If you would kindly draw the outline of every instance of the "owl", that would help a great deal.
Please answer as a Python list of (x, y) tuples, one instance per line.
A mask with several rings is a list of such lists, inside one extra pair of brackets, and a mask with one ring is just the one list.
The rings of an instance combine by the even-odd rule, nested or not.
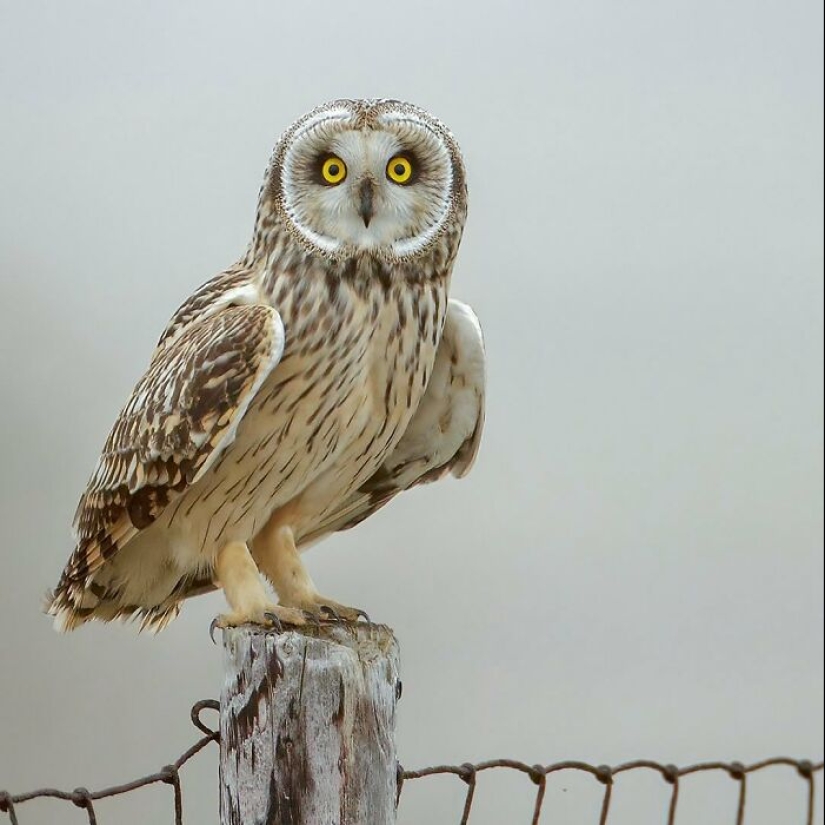
[(301, 551), (328, 534), (352, 527), (413, 486), (469, 471), (478, 451), (484, 417), (485, 353), (478, 319), (469, 307), (449, 297), (450, 278), (466, 219), (467, 191), (462, 155), (450, 130), (423, 109), (394, 100), (335, 100), (296, 120), (276, 144), (261, 187), (252, 238), (241, 260), (203, 285), (178, 308), (160, 337), (149, 364), (115, 422), (75, 515), (76, 547), (46, 605), (58, 630), (71, 630), (90, 620), (136, 619), (144, 629), (159, 630), (176, 616), (186, 598), (221, 587), (230, 608), (217, 624), (301, 625), (310, 620), (355, 621), (364, 612), (320, 595), (302, 562)]

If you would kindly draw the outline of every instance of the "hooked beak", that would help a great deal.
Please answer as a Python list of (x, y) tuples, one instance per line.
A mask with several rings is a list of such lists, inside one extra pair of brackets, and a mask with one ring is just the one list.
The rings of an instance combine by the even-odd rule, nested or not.
[(370, 179), (366, 178), (360, 184), (358, 188), (359, 202), (358, 211), (363, 220), (365, 227), (368, 228), (374, 213), (373, 199), (374, 193), (374, 184)]

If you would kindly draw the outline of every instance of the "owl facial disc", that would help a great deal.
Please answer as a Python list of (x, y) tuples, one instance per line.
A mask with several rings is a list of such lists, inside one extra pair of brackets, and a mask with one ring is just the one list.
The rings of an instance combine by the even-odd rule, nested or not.
[(465, 196), (464, 170), (460, 152), (451, 134), (440, 122), (418, 107), (396, 101), (383, 100), (375, 101), (342, 100), (323, 105), (295, 123), (281, 139), (270, 167), (271, 184), (279, 193), (279, 205), (289, 226), (307, 246), (334, 257), (363, 253), (396, 259), (416, 256), (436, 239)]

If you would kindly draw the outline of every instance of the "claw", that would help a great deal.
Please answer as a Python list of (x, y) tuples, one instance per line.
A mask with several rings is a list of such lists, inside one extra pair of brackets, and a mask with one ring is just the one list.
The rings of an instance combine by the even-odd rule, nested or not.
[(328, 605), (320, 605), (320, 613), (329, 617), (330, 620), (338, 623), (342, 623), (342, 618), (338, 611), (332, 607)]
[(216, 616), (210, 624), (209, 631), (209, 635), (211, 640), (214, 645), (217, 645), (214, 634), (216, 630), (220, 625), (220, 618)]
[(361, 609), (356, 608), (355, 610), (358, 618), (363, 618), (368, 625), (372, 625), (371, 619), (367, 612)]
[(280, 619), (276, 614), (272, 613), (265, 613), (263, 617), (271, 622), (276, 633), (282, 633), (284, 628), (282, 623)]

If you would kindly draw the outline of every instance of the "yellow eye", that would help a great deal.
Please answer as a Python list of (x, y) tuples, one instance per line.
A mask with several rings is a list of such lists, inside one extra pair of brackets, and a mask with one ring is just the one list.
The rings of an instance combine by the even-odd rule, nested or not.
[(405, 184), (411, 181), (413, 170), (412, 164), (408, 158), (400, 155), (391, 159), (388, 164), (386, 172), (388, 178), (392, 181), (398, 184)]
[(345, 163), (339, 158), (335, 156), (329, 156), (324, 161), (321, 168), (321, 173), (324, 181), (331, 185), (336, 185), (342, 182), (346, 178), (347, 170)]

